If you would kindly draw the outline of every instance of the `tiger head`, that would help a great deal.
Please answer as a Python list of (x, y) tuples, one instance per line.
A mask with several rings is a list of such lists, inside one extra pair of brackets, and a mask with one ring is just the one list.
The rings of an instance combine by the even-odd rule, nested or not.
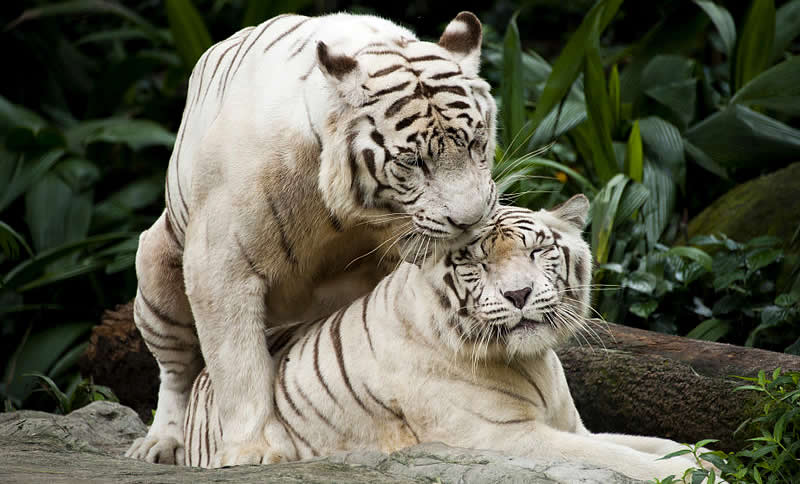
[(480, 22), (472, 13), (462, 12), (447, 27), (437, 44), (403, 37), (367, 44), (351, 54), (337, 53), (321, 41), (317, 47), (318, 64), (339, 102), (330, 114), (327, 129), (331, 138), (338, 141), (323, 146), (320, 186), (329, 208), (339, 214), (359, 214), (369, 221), (387, 213), (402, 214), (412, 233), (435, 239), (453, 239), (485, 219), (497, 203), (497, 192), (491, 177), (491, 168), (495, 147), (495, 105), (488, 83), (478, 77), (482, 32)]
[(435, 333), (455, 351), (466, 350), (484, 357), (501, 356), (535, 356), (585, 327), (585, 318), (589, 309), (589, 288), (592, 262), (590, 248), (581, 235), (590, 204), (585, 196), (577, 195), (554, 209), (535, 212), (517, 207), (499, 207), (483, 227), (473, 230), (474, 235), (468, 243), (449, 252), (420, 271), (429, 287), (434, 315)]

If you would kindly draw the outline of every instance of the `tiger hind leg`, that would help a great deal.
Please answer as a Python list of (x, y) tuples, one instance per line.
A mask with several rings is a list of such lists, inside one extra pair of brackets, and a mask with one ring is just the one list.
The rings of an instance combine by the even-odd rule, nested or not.
[(182, 250), (165, 211), (151, 228), (141, 234), (136, 259), (136, 269), (138, 280), (138, 287), (134, 305), (134, 321), (148, 347), (158, 363), (160, 374), (160, 383), (157, 407), (153, 423), (145, 437), (136, 440), (126, 452), (126, 456), (150, 462), (180, 465), (184, 464), (184, 417), (192, 384), (203, 365), (202, 357), (189, 303), (185, 293), (182, 264)]

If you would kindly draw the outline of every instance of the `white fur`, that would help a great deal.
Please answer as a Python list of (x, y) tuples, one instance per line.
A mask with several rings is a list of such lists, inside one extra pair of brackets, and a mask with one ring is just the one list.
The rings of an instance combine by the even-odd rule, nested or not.
[[(526, 284), (540, 285), (542, 272), (563, 273), (566, 263), (562, 257), (554, 267), (530, 258), (530, 253), (554, 241), (548, 231), (559, 231), (561, 245), (570, 248), (572, 270), (576, 269), (575, 257), (587, 262), (591, 256), (575, 222), (558, 218), (558, 214), (587, 214), (585, 196), (568, 201), (568, 211), (533, 212), (503, 207), (472, 244), (418, 267), (404, 263), (369, 294), (321, 323), (307, 324), (304, 334), (277, 354), (279, 376), (275, 383), (277, 408), (294, 444), (297, 459), (351, 449), (374, 449), (389, 452), (423, 441), (439, 441), (455, 446), (496, 450), (515, 455), (576, 460), (610, 468), (640, 480), (680, 474), (693, 463), (684, 457), (659, 462), (658, 458), (681, 447), (677, 443), (664, 439), (613, 434), (591, 434), (584, 426), (572, 401), (562, 367), (552, 347), (577, 329), (560, 325), (539, 324), (516, 334), (517, 341), (500, 338), (493, 341), (460, 333), (451, 318), (459, 313), (453, 304), (463, 297), (463, 290), (474, 290), (476, 304), (456, 318), (463, 331), (478, 320), (480, 329), (495, 324), (511, 329), (521, 324), (521, 317), (541, 319), (533, 298), (518, 310), (506, 300), (503, 322), (492, 318), (493, 310), (504, 301), (504, 292)], [(187, 417), (186, 464), (207, 466), (217, 444), (217, 399), (207, 391), (207, 376), (203, 372), (193, 391), (193, 403)], [(476, 285), (457, 284), (455, 293), (445, 279), (460, 267), (485, 264), (487, 271)], [(589, 293), (582, 290), (575, 294), (583, 317)], [(525, 240), (509, 235), (497, 236), (503, 229), (516, 226)], [(563, 291), (554, 295), (561, 305), (572, 304)], [(580, 278), (575, 271), (570, 278), (570, 287)]]

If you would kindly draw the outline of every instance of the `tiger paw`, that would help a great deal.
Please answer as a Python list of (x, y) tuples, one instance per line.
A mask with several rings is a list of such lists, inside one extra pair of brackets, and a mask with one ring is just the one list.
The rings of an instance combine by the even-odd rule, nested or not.
[(243, 443), (234, 443), (228, 444), (216, 454), (212, 467), (224, 467), (241, 465), (264, 464), (270, 464), (288, 461), (287, 457), (277, 449), (264, 442), (245, 442)]
[(142, 438), (136, 439), (124, 456), (153, 463), (167, 464), (183, 466), (185, 461), (185, 456), (184, 445), (174, 437), (161, 438), (149, 435)]

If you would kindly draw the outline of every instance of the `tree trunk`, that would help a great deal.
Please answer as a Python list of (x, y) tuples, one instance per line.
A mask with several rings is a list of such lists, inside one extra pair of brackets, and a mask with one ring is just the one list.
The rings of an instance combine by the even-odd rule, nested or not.
[[(681, 442), (693, 443), (706, 438), (720, 439), (717, 449), (734, 450), (742, 447), (747, 431), (733, 434), (742, 422), (758, 413), (757, 395), (752, 392), (733, 392), (734, 388), (745, 383), (731, 376), (754, 376), (762, 369), (769, 372), (778, 367), (788, 370), (800, 370), (800, 357), (751, 348), (694, 340), (612, 324), (595, 327), (599, 339), (590, 344), (575, 342), (560, 349), (559, 353), (575, 403), (587, 427), (594, 432), (618, 432), (666, 437)], [(123, 403), (135, 409), (146, 423), (151, 420), (150, 411), (154, 409), (158, 383), (158, 369), (132, 321), (132, 302), (104, 313), (102, 324), (94, 328), (88, 350), (81, 363), (83, 374), (93, 376), (96, 383), (110, 386)]]

